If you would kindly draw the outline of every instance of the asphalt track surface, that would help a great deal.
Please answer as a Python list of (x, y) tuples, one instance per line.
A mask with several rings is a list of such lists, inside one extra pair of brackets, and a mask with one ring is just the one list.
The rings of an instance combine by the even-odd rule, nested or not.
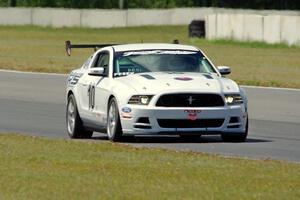
[[(223, 143), (219, 136), (204, 136), (195, 140), (183, 140), (176, 136), (160, 137), (139, 137), (123, 142), (139, 147), (155, 147), (202, 152), (217, 154), (228, 156), (234, 156), (258, 159), (274, 159), (300, 162), (300, 90), (268, 88), (244, 87), (247, 93), (249, 101), (249, 108), (250, 124), (249, 135), (247, 141), (243, 143)], [(66, 77), (65, 75), (12, 72), (0, 70), (0, 132), (13, 132), (57, 138), (67, 138), (65, 122), (65, 89)], [(98, 133), (92, 138), (98, 142), (107, 141), (107, 137), (103, 134)]]

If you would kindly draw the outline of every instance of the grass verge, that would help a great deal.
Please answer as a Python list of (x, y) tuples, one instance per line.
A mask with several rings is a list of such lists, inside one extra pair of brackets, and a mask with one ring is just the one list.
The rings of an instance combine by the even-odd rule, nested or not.
[(12, 134), (0, 134), (0, 199), (126, 199), (300, 199), (300, 164), (276, 161), (264, 160), (259, 161), (233, 158), (224, 158), (218, 156), (187, 152), (180, 152), (158, 149), (146, 149), (129, 147), (125, 145), (106, 142), (98, 143), (92, 141), (56, 140)]
[(153, 42), (171, 42), (175, 37), (183, 43), (197, 46), (204, 50), (216, 65), (227, 65), (232, 67), (233, 74), (228, 76), (241, 84), (282, 87), (300, 88), (300, 47), (289, 47), (283, 44), (275, 45), (270, 45), (258, 42), (236, 42), (224, 40), (211, 41), (200, 39), (188, 39), (188, 26), (152, 26), (125, 28), (95, 29), (69, 28), (62, 28), (58, 29), (27, 26), (0, 26), (0, 68), (28, 71), (68, 73), (73, 69), (79, 67), (92, 52), (91, 50), (74, 50), (72, 57), (67, 57), (64, 48), (64, 40), (70, 40), (76, 43), (128, 43)]

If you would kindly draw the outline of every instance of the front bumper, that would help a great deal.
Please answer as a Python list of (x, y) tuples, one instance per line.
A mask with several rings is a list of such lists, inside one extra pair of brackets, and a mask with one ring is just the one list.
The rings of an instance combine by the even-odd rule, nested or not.
[[(237, 133), (244, 133), (246, 128), (247, 114), (244, 104), (239, 105), (219, 107), (199, 108), (181, 108), (160, 107), (150, 106), (128, 105), (120, 109), (120, 116), (123, 133), (127, 135), (155, 135), (159, 134), (168, 135), (197, 134), (205, 135), (214, 134), (219, 134), (224, 132)], [(126, 109), (126, 113), (122, 112)]]

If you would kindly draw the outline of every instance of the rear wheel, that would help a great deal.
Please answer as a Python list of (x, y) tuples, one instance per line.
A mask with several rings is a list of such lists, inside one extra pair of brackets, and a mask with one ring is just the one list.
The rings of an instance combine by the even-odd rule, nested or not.
[(108, 111), (107, 128), (107, 132), (109, 140), (114, 141), (112, 142), (120, 141), (122, 137), (122, 129), (120, 119), (117, 102), (115, 98), (111, 98), (108, 105)]
[(76, 101), (74, 95), (70, 95), (68, 98), (68, 100), (66, 114), (67, 131), (70, 138), (91, 138), (93, 133), (94, 132), (90, 131), (85, 130), (85, 129), (78, 113)]
[(246, 139), (248, 135), (248, 118), (246, 124), (246, 129), (244, 133), (222, 133), (221, 137), (224, 142), (244, 142)]

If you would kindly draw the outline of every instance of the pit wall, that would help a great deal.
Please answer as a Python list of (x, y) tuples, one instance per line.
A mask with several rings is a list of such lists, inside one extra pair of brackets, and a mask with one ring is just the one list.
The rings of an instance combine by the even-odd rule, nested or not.
[(241, 41), (259, 41), (268, 43), (272, 44), (277, 43), (285, 43), (289, 45), (300, 45), (300, 16), (294, 15), (279, 15), (278, 13), (273, 15), (243, 14), (211, 14), (206, 17), (206, 37), (209, 39), (229, 39)]
[(194, 8), (172, 9), (131, 9), (127, 10), (111, 9), (72, 9), (50, 8), (0, 8), (0, 25), (35, 25), (40, 26), (63, 27), (80, 27), (99, 28), (122, 27), (142, 26), (149, 25), (176, 25), (189, 24), (194, 19), (205, 19), (206, 15), (215, 13), (213, 8)]
[(206, 37), (209, 39), (229, 39), (245, 41), (263, 41), (269, 43), (279, 43), (283, 42), (292, 45), (294, 44), (299, 45), (300, 37), (300, 11), (268, 11), (264, 10), (260, 11), (254, 10), (230, 9), (212, 8), (186, 8), (164, 9), (130, 9), (126, 10), (110, 9), (73, 9), (51, 8), (0, 8), (0, 25), (29, 25), (59, 27), (77, 27), (100, 28), (123, 27), (154, 25), (188, 25), (193, 19), (206, 20)]

